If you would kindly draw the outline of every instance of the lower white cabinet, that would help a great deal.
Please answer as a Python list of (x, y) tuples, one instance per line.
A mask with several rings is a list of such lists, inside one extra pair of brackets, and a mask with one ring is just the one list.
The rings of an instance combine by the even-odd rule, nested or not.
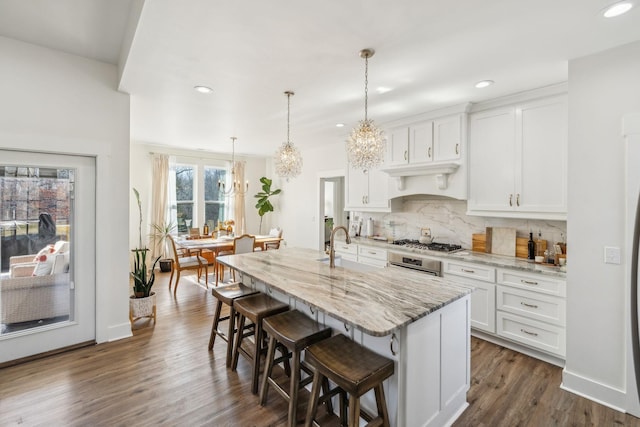
[(566, 281), (562, 279), (552, 278), (539, 274), (523, 272), (506, 269), (498, 269), (497, 274), (496, 312), (497, 326), (497, 334), (502, 337), (554, 355), (561, 358), (566, 357)]
[(454, 261), (448, 261), (444, 263), (444, 277), (451, 279), (464, 284), (469, 284), (476, 287), (471, 296), (471, 327), (480, 330), (491, 333), (496, 333), (495, 317), (496, 301), (495, 295), (496, 291), (495, 279), (496, 273), (495, 268), (491, 267)]
[(386, 250), (375, 247), (371, 247), (358, 244), (358, 257), (357, 261), (361, 263), (377, 267), (387, 267), (387, 258), (388, 254)]
[(342, 242), (340, 243), (335, 243), (334, 249), (337, 257), (339, 256), (346, 260), (352, 261), (380, 268), (386, 267), (388, 265), (387, 260), (388, 255), (387, 250), (372, 246), (368, 246), (356, 243), (348, 244)]
[(471, 295), (471, 327), (475, 330), (487, 333), (487, 337), (509, 341), (534, 350), (550, 354), (556, 358), (564, 359), (566, 352), (566, 281), (560, 278), (517, 270), (491, 267), (487, 265), (447, 260), (443, 264), (443, 274), (446, 278), (475, 286), (475, 290)]

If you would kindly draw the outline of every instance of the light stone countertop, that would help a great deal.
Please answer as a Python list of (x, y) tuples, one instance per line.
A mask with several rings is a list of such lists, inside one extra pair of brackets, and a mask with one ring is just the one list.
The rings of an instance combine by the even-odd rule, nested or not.
[[(547, 265), (537, 264), (521, 258), (477, 252), (466, 250), (450, 253), (408, 248), (398, 245), (363, 237), (351, 238), (352, 243), (383, 248), (389, 251), (405, 253), (414, 253), (443, 260), (447, 259), (487, 265), (502, 268), (508, 268), (518, 270), (525, 272), (541, 274), (562, 279), (566, 279), (566, 267), (560, 267)], [(343, 242), (342, 238), (338, 239)]]
[(345, 323), (350, 324), (370, 335), (385, 336), (423, 317), (472, 292), (474, 288), (441, 278), (399, 267), (375, 268), (369, 271), (358, 271), (338, 266), (332, 269), (325, 263), (318, 261), (328, 257), (323, 252), (300, 248), (280, 248), (282, 249), (218, 257), (218, 261), (279, 291), (319, 310)]

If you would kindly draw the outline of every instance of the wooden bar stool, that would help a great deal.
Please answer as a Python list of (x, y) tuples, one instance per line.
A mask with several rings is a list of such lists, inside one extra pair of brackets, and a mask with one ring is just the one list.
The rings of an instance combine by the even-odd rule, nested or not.
[[(305, 361), (315, 369), (312, 389), (305, 422), (306, 427), (311, 427), (317, 408), (321, 384), (325, 376), (349, 395), (348, 405), (349, 409), (348, 422), (348, 427), (358, 427), (360, 415), (368, 422), (367, 426), (378, 425), (389, 426), (389, 421), (383, 386), (383, 381), (392, 375), (394, 371), (394, 361), (384, 357), (339, 334), (308, 347), (305, 353)], [(359, 398), (371, 389), (375, 389), (375, 394), (378, 414), (375, 418), (360, 409)], [(344, 410), (341, 410), (341, 422), (344, 423)]]
[[(217, 300), (208, 349), (212, 351), (216, 337), (218, 336), (227, 343), (226, 362), (226, 366), (230, 368), (233, 353), (234, 335), (236, 332), (236, 312), (234, 308), (234, 302), (236, 299), (259, 293), (239, 282), (217, 287), (212, 289), (212, 294)], [(222, 331), (218, 329), (219, 321), (229, 320), (228, 331), (226, 335)], [(229, 315), (221, 317), (222, 304), (229, 306)]]
[[(310, 383), (312, 379), (313, 372), (305, 363), (300, 360), (301, 352), (308, 346), (330, 337), (332, 332), (330, 328), (322, 326), (296, 309), (268, 317), (263, 320), (263, 328), (269, 337), (269, 343), (260, 393), (260, 406), (266, 405), (269, 384), (274, 386), (276, 391), (288, 402), (288, 426), (294, 427), (296, 423), (298, 396), (299, 389)], [(291, 369), (289, 393), (271, 377), (273, 368), (276, 348), (277, 343), (282, 344), (291, 354), (292, 363)], [(310, 376), (301, 381), (301, 375), (300, 370), (304, 370)], [(328, 391), (328, 381), (323, 386), (326, 395)]]
[[(253, 370), (252, 377), (252, 394), (258, 394), (258, 380), (261, 354), (265, 353), (267, 349), (264, 344), (264, 334), (262, 322), (266, 317), (290, 310), (288, 304), (283, 303), (260, 292), (259, 294), (248, 296), (235, 300), (233, 305), (235, 310), (239, 315), (237, 329), (238, 332), (235, 337), (231, 370), (236, 371), (239, 354), (241, 354), (251, 361)], [(252, 355), (242, 347), (243, 338), (254, 335), (254, 346)], [(244, 327), (247, 318), (254, 323), (253, 331), (248, 333), (244, 332)]]

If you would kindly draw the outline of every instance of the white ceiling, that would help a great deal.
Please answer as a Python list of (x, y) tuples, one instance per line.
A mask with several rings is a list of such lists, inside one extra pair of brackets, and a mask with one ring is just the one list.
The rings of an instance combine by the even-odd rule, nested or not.
[[(292, 90), (297, 94), (291, 98), (291, 141), (302, 148), (344, 141), (350, 128), (364, 117), (364, 60), (357, 55), (361, 48), (375, 48), (376, 54), (369, 62), (369, 116), (380, 125), (393, 120), (465, 102), (476, 102), (567, 80), (568, 60), (640, 39), (640, 6), (623, 16), (606, 20), (599, 13), (604, 0), (457, 0), (349, 0), (299, 1), (275, 0), (145, 0), (120, 82), (120, 90), (131, 94), (131, 134), (134, 141), (216, 151), (230, 151), (232, 135), (237, 136), (236, 152), (270, 156), (286, 138), (287, 101), (283, 91)], [(139, 18), (135, 7), (141, 0), (0, 0), (0, 35), (116, 64), (125, 43), (125, 34), (131, 9), (133, 19)], [(483, 90), (473, 87), (478, 80), (493, 79), (497, 83)], [(215, 90), (208, 96), (193, 91), (194, 85), (207, 85)], [(341, 129), (334, 126), (339, 122), (347, 125)]]

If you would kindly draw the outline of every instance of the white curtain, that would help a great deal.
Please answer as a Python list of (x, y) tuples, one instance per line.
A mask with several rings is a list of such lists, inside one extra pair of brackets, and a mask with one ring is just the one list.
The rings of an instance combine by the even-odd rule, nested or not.
[[(168, 194), (169, 170), (169, 156), (162, 154), (154, 154), (152, 158), (152, 190), (151, 231), (153, 234), (153, 224), (164, 228), (169, 221), (167, 216)], [(166, 257), (165, 248), (161, 246), (162, 241), (158, 241), (154, 238), (151, 238), (151, 255), (153, 260), (158, 256)]]
[(175, 233), (171, 234), (176, 234), (178, 230), (177, 213), (176, 186), (176, 160), (175, 156), (169, 156), (169, 170), (167, 184), (168, 182), (167, 195), (167, 202), (166, 209), (167, 217), (170, 222), (176, 226)]
[(239, 191), (234, 192), (232, 211), (235, 224), (234, 230), (236, 235), (240, 235), (246, 232), (245, 198), (245, 193), (246, 189), (244, 175), (246, 161), (236, 161), (234, 165), (235, 174), (235, 178)]

